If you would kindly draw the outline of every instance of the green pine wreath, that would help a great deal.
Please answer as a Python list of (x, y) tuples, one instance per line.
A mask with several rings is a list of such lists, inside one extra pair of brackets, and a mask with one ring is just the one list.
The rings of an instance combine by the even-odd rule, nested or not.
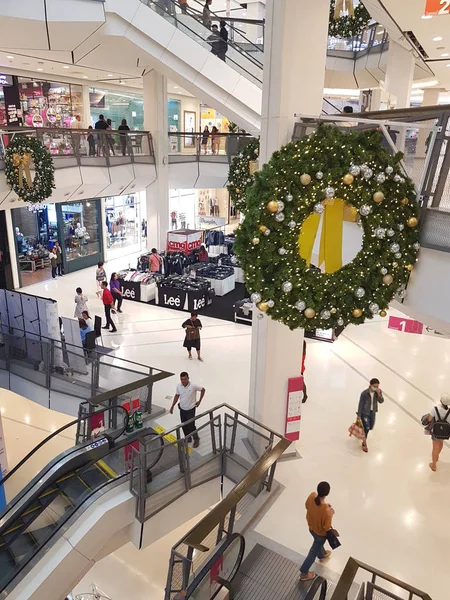
[[(400, 169), (401, 153), (391, 156), (381, 142), (382, 138), (380, 131), (344, 132), (335, 127), (321, 125), (313, 134), (282, 147), (256, 175), (254, 185), (247, 190), (247, 209), (244, 221), (238, 230), (234, 249), (244, 270), (247, 287), (259, 309), (291, 328), (327, 328), (343, 326), (349, 323), (360, 324), (378, 314), (385, 317), (385, 311), (395, 294), (402, 291), (407, 282), (419, 249), (418, 210), (414, 185)], [(357, 213), (364, 235), (361, 249), (352, 262), (329, 275), (309, 267), (299, 253), (299, 236), (303, 221), (312, 213), (323, 213), (326, 197), (343, 199)]]
[[(21, 200), (31, 203), (42, 203), (50, 197), (55, 186), (54, 171), (54, 167), (52, 157), (40, 140), (25, 134), (15, 134), (13, 138), (9, 143), (6, 150), (5, 159), (5, 175), (8, 184)], [(34, 165), (34, 178), (31, 182), (31, 186), (28, 185), (27, 178), (22, 166), (22, 187), (20, 186), (19, 173), (19, 167), (16, 163), (15, 157), (18, 155), (22, 158), (26, 155), (31, 155), (31, 160)]]
[(362, 32), (368, 25), (372, 17), (362, 3), (359, 3), (354, 9), (354, 16), (344, 15), (337, 19), (334, 18), (334, 15), (336, 0), (330, 0), (329, 34), (328, 36), (348, 39), (360, 35)]
[(250, 162), (258, 160), (260, 143), (258, 139), (252, 139), (240, 152), (232, 161), (229, 169), (228, 182), (227, 188), (229, 192), (231, 201), (237, 210), (244, 211), (246, 204), (246, 190), (254, 181), (254, 176), (250, 172)]

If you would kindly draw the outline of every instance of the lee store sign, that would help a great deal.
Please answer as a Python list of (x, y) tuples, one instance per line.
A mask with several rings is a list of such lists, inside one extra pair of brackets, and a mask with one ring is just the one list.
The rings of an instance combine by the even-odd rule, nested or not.
[(424, 16), (450, 15), (450, 0), (426, 0)]

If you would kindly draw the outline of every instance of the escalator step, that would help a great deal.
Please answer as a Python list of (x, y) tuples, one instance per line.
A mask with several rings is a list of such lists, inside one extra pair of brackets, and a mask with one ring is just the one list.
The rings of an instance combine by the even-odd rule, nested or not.
[(27, 533), (24, 534), (17, 536), (14, 540), (9, 546), (9, 550), (16, 559), (19, 559), (23, 557), (28, 555), (29, 553), (34, 552), (37, 547), (35, 540)]
[(11, 540), (16, 536), (21, 534), (21, 531), (25, 530), (26, 526), (18, 520), (18, 521), (11, 525), (11, 526), (1, 537), (1, 542), (6, 544), (7, 546)]
[(106, 474), (106, 473), (99, 468), (95, 464), (87, 469), (80, 473), (80, 477), (86, 482), (89, 487), (93, 490), (103, 484), (110, 479)]
[(88, 486), (81, 480), (77, 477), (73, 477), (58, 484), (58, 486), (65, 496), (75, 505), (90, 492)]
[(37, 543), (39, 547), (44, 544), (50, 536), (53, 531), (57, 526), (56, 522), (54, 524), (43, 527), (30, 531), (30, 533)]
[(3, 583), (4, 579), (9, 578), (10, 573), (16, 566), (16, 562), (10, 552), (6, 549), (0, 549), (0, 588), (3, 587)]

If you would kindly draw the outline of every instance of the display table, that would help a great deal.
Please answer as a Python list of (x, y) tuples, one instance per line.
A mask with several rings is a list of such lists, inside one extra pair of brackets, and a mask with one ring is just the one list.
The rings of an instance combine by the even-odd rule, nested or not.
[(148, 302), (155, 299), (156, 295), (156, 282), (152, 282), (147, 284), (142, 283), (133, 281), (127, 281), (119, 277), (119, 280), (124, 299), (132, 300), (139, 302)]
[[(19, 257), (19, 265), (21, 266), (21, 270), (27, 271), (28, 270), (33, 271), (31, 272), (37, 271), (35, 270), (39, 268), (43, 268), (46, 266), (44, 258), (23, 257)], [(22, 265), (29, 265), (29, 268), (22, 268)]]
[(234, 274), (224, 279), (220, 279), (206, 278), (211, 284), (211, 288), (214, 289), (216, 296), (224, 296), (235, 289), (235, 276)]
[(194, 312), (198, 311), (207, 306), (208, 300), (208, 294), (206, 290), (190, 291), (175, 288), (168, 286), (160, 285), (155, 300), (157, 305), (173, 309)]
[(234, 306), (234, 319), (236, 323), (243, 323), (251, 325), (252, 323), (252, 311), (254, 306), (252, 302), (248, 300), (242, 300), (244, 301), (237, 302)]
[(235, 265), (234, 269), (235, 275), (235, 283), (245, 283), (244, 273), (242, 268), (240, 267), (236, 267)]

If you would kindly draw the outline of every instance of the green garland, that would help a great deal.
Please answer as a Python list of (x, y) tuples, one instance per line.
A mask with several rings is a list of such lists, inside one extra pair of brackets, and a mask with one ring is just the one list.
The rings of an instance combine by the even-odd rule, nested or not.
[[(406, 285), (419, 248), (418, 215), (414, 186), (410, 178), (405, 178), (400, 168), (401, 153), (393, 157), (382, 145), (380, 131), (344, 132), (334, 127), (322, 125), (312, 134), (281, 148), (256, 175), (254, 185), (247, 190), (247, 209), (244, 221), (238, 231), (234, 248), (245, 273), (247, 287), (259, 309), (291, 328), (328, 328), (361, 323), (377, 314), (384, 316), (390, 301)], [(353, 261), (332, 274), (323, 274), (318, 270), (309, 268), (299, 253), (299, 236), (303, 221), (311, 214), (323, 212), (326, 197), (342, 199), (357, 211), (364, 234), (362, 248)], [(380, 193), (385, 195), (380, 203)]]
[[(55, 186), (53, 160), (43, 144), (36, 138), (21, 133), (15, 135), (8, 145), (6, 150), (5, 163), (5, 171), (6, 179), (8, 184), (21, 200), (30, 203), (42, 203), (50, 197)], [(34, 165), (34, 177), (31, 187), (28, 185), (24, 167), (22, 167), (22, 187), (20, 187), (19, 178), (19, 167), (15, 163), (14, 156), (18, 155), (22, 157), (30, 154)]]
[(354, 10), (354, 16), (342, 16), (338, 19), (334, 19), (334, 15), (336, 0), (330, 0), (329, 36), (348, 39), (360, 35), (362, 32), (368, 25), (372, 17), (362, 3), (359, 3)]
[(253, 184), (255, 176), (250, 174), (250, 162), (258, 160), (260, 143), (258, 139), (252, 139), (240, 152), (232, 161), (229, 169), (228, 182), (227, 188), (229, 192), (231, 201), (237, 210), (244, 211), (246, 204), (246, 190), (249, 185)]

